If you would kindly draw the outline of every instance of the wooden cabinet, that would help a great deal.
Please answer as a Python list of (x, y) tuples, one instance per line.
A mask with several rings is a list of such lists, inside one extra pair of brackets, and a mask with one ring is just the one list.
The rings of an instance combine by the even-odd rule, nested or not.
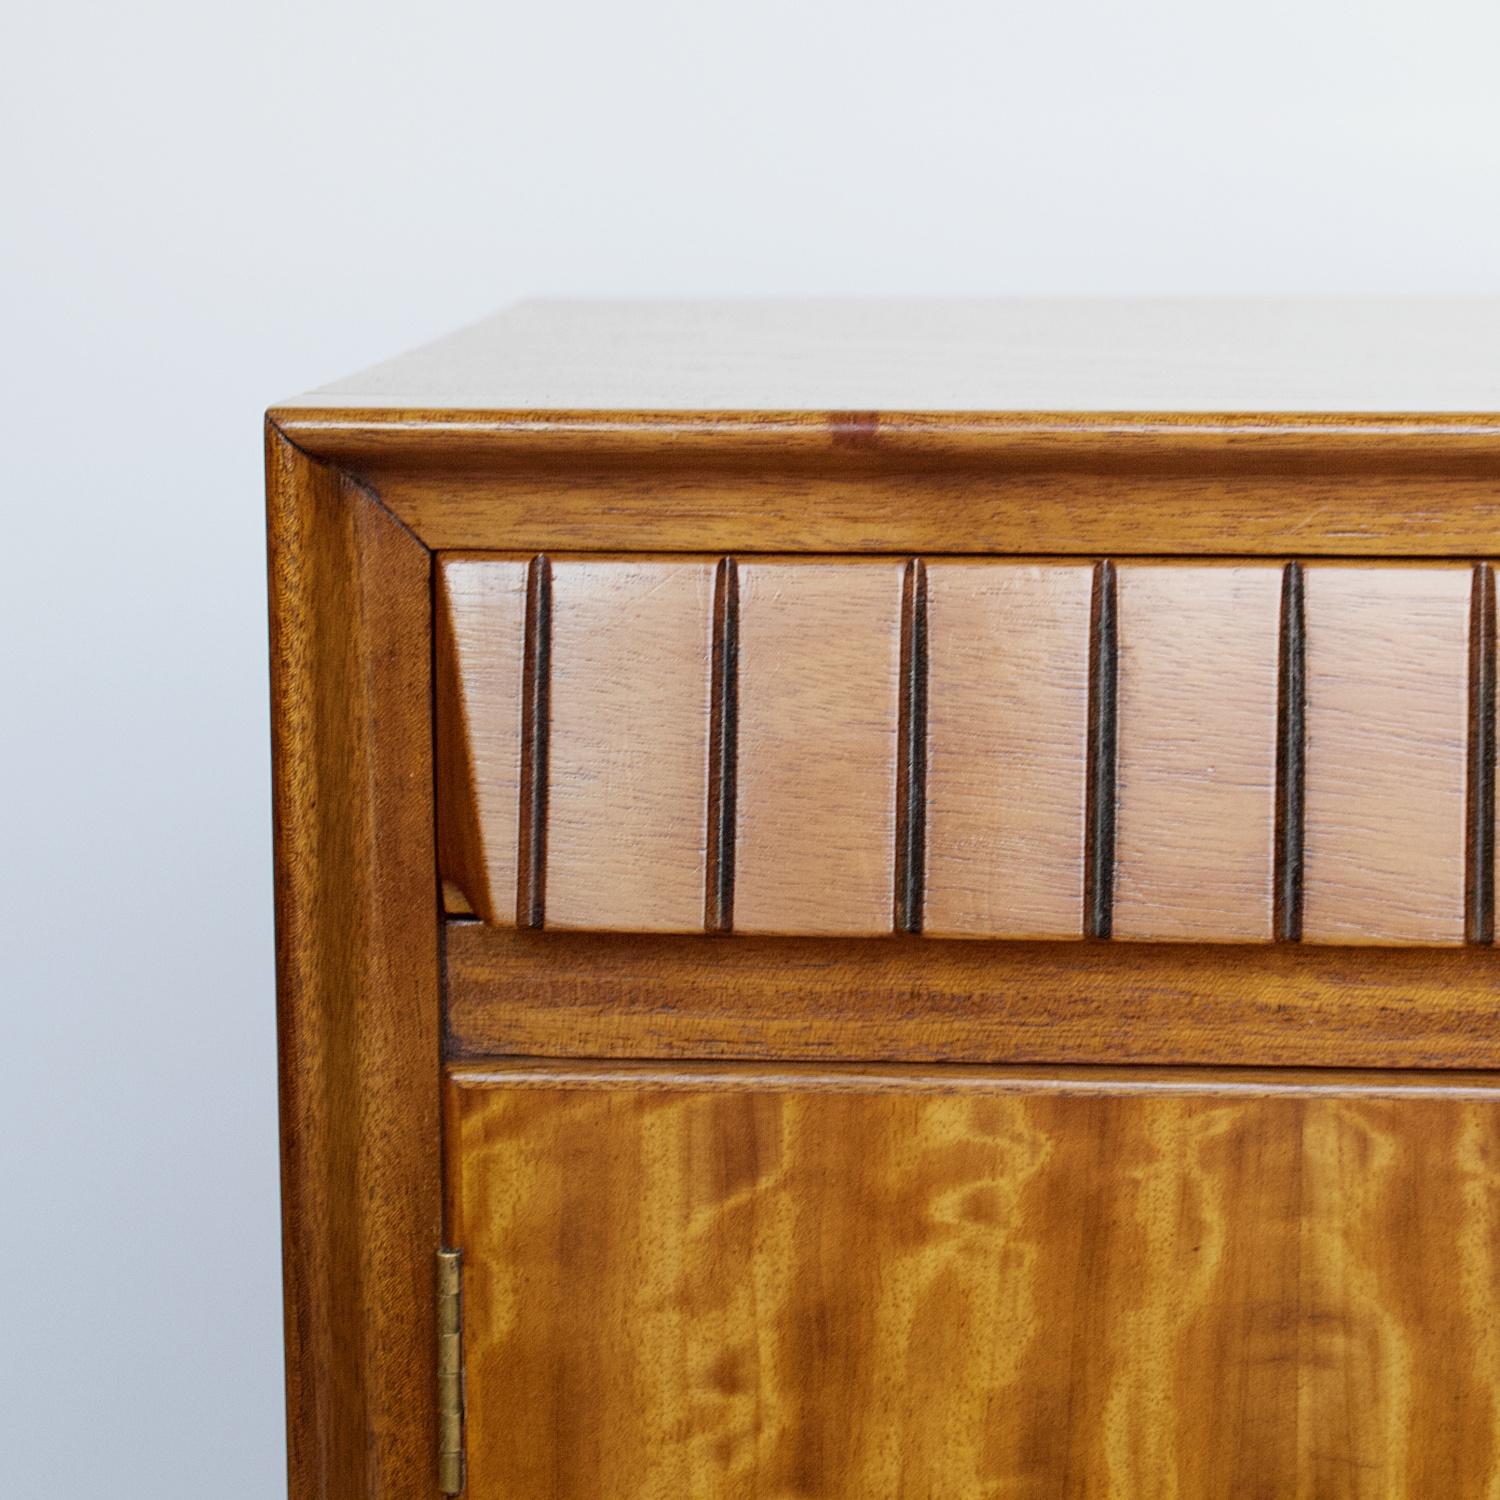
[(1500, 976), (1495, 955), (1495, 628), (1500, 388), (1489, 307), (1202, 308), (1190, 327), (1157, 306), (536, 306), (271, 412), (268, 441), (291, 1485), (295, 1500), (460, 1493), (482, 1500), (895, 1500), (1485, 1497), (1500, 1491)]

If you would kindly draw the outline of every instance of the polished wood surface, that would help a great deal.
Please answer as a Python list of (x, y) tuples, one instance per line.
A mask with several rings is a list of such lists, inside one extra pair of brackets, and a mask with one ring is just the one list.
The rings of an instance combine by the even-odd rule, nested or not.
[(937, 1071), (514, 1065), (455, 1073), (449, 1092), (452, 1213), (466, 1243), (470, 1492), (566, 1500), (603, 1495), (822, 1496), (869, 1500), (998, 1495), (1203, 1500), (1271, 1495), (1333, 1500), (1492, 1493), (1500, 1474), (1500, 1091), (1486, 1078), (1454, 1088), (1328, 1074), (1271, 1078)]
[[(1494, 308), (764, 310), (573, 313), (511, 322), (272, 413), (268, 429), (289, 1452), (293, 1500), (373, 1500), (435, 1489), (433, 1252), (447, 1244), (469, 1267), (471, 1495), (1496, 1497), (1494, 613), (1469, 564), (1492, 555), (1500, 518)], [(1232, 700), (1206, 692), (1187, 744), (1185, 684), (1131, 652), (1133, 569), (1223, 564), (1296, 580), (1277, 707), (1276, 932), (1305, 942), (989, 941), (1007, 824), (981, 797), (986, 756), (1039, 770), (1007, 741), (982, 686), (983, 651), (953, 636), (945, 569), (1011, 570), (1016, 579), (1045, 562), (1112, 581), (1079, 654), (1047, 665), (1041, 606), (1011, 618), (995, 655), (1028, 660), (1028, 726), (1039, 755), (1078, 760), (1076, 673), (1093, 665), (1084, 757), (1090, 930), (1163, 938), (1131, 911), (1198, 918), (1216, 880), (1237, 928), (1250, 904), (1233, 842), (1227, 863), (1185, 837), (1223, 770), (1260, 789), (1265, 727), (1241, 714), (1241, 674), (1261, 675), (1282, 621), (1254, 637), (1160, 621), (1160, 663), (1225, 651)], [(704, 639), (653, 593), (628, 599), (581, 570), (715, 569), (706, 716), (697, 695)], [(796, 571), (881, 581), (789, 608), (754, 582)], [(654, 889), (644, 897), (605, 814), (639, 815)], [(1135, 823), (1143, 790), (1184, 810), (1151, 859)], [(584, 923), (733, 927), (742, 935), (554, 930), (570, 910)], [(1038, 868), (1020, 895), (1062, 912), (1073, 876)], [(570, 611), (651, 622), (639, 651)], [(1028, 785), (1028, 806), (1065, 849), (1063, 807)], [(1158, 719), (1157, 743), (1135, 743), (1134, 687)], [(756, 922), (881, 938), (743, 935)], [(463, 1063), (441, 1144), (442, 1060)]]
[(1273, 566), (1120, 565), (1117, 571), (1119, 656), (1116, 848), (1113, 937), (1208, 942), (1268, 941), (1272, 936), (1275, 841), (1281, 568)]
[(1419, 412), (1500, 412), (1500, 299), (1372, 298), (1090, 298), (528, 302), (298, 400), (304, 407), (514, 411), (790, 411)]
[(431, 1255), (440, 1233), (438, 1070), (441, 1006), (433, 838), (430, 556), (376, 501), (338, 472), (312, 462), (270, 428), (267, 433), (278, 1005), (289, 1481), (294, 1500), (363, 1500), (430, 1493), (436, 1459), (429, 1403), (434, 1379)]
[(551, 663), (544, 921), (548, 927), (633, 931), (700, 931), (704, 928), (714, 580), (714, 562), (638, 559), (558, 560), (552, 562)]
[(893, 562), (743, 561), (739, 566), (739, 713), (733, 930), (746, 933), (877, 935), (893, 931), (901, 630), (904, 565)]
[(1054, 938), (1211, 942), (1443, 943), (1486, 940), (1493, 820), (1493, 689), (1470, 688), (1493, 671), (1493, 632), (1474, 609), (1486, 575), (1467, 566), (1238, 563), (576, 557), (490, 560), (469, 556), (442, 559), (438, 664), (439, 839), (449, 909), (504, 922), (595, 930)]
[(1080, 563), (993, 564), (938, 561), (927, 567), (928, 619), (924, 933), (936, 936), (1078, 938), (1083, 935), (1084, 831), (1087, 762), (1089, 630), (1094, 567)]
[(1500, 955), (1490, 948), (1342, 948), (1292, 944), (1223, 946), (1163, 944), (648, 938), (519, 933), (456, 920), (446, 929), (447, 1041), (450, 1056), (853, 1058), (924, 1061), (1296, 1065), (1500, 1069), (1500, 1030), (1495, 1024)]
[(438, 802), (439, 865), (467, 907), (499, 926), (515, 922), (520, 830), (520, 793), (522, 762), (522, 682), (528, 566), (522, 559), (451, 556), (441, 559), (437, 569), (437, 625), (435, 730), (439, 780), (446, 793)]
[(1500, 455), (1500, 393), (1492, 355), (1500, 302), (1039, 301), (989, 303), (528, 305), (363, 375), (278, 407), (276, 418), (302, 448), (358, 473), (430, 548), (499, 550), (856, 551), (1125, 554), (1486, 555), (1498, 520), (1493, 478)]
[(1305, 569), (1307, 733), (1303, 937), (1307, 942), (1458, 943), (1465, 939), (1466, 792), (1468, 775), (1470, 567), (1350, 566), (1318, 565)]
[(300, 446), (356, 473), (430, 548), (629, 551), (994, 553), (1111, 555), (1436, 556), (1489, 553), (1500, 516), (1492, 478), (1500, 459), (1500, 416), (1240, 416), (895, 412), (529, 413), (344, 411), (292, 408), (275, 415)]

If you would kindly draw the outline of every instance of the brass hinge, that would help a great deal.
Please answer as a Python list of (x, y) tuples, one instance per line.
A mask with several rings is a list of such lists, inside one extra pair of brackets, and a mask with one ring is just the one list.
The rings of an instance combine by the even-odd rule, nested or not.
[(438, 1474), (440, 1491), (446, 1495), (458, 1495), (463, 1490), (465, 1481), (462, 1322), (462, 1251), (443, 1249), (437, 1253), (437, 1320)]

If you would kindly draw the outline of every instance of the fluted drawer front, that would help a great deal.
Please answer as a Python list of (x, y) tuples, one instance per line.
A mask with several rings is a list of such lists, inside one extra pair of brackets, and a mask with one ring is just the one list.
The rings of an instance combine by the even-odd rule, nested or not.
[(1367, 564), (1166, 560), (445, 556), (440, 559), (438, 698), (441, 864), (450, 906), (495, 924), (584, 930), (1002, 939), (1433, 945), (1491, 941), (1494, 885), (1494, 584), (1489, 564)]

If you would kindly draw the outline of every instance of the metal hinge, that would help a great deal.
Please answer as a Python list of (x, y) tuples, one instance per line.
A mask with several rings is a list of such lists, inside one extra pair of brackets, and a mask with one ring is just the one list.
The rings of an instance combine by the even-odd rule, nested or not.
[(438, 1251), (436, 1272), (437, 1318), (438, 1475), (440, 1491), (446, 1495), (459, 1495), (465, 1482), (462, 1320), (462, 1251), (444, 1249)]

